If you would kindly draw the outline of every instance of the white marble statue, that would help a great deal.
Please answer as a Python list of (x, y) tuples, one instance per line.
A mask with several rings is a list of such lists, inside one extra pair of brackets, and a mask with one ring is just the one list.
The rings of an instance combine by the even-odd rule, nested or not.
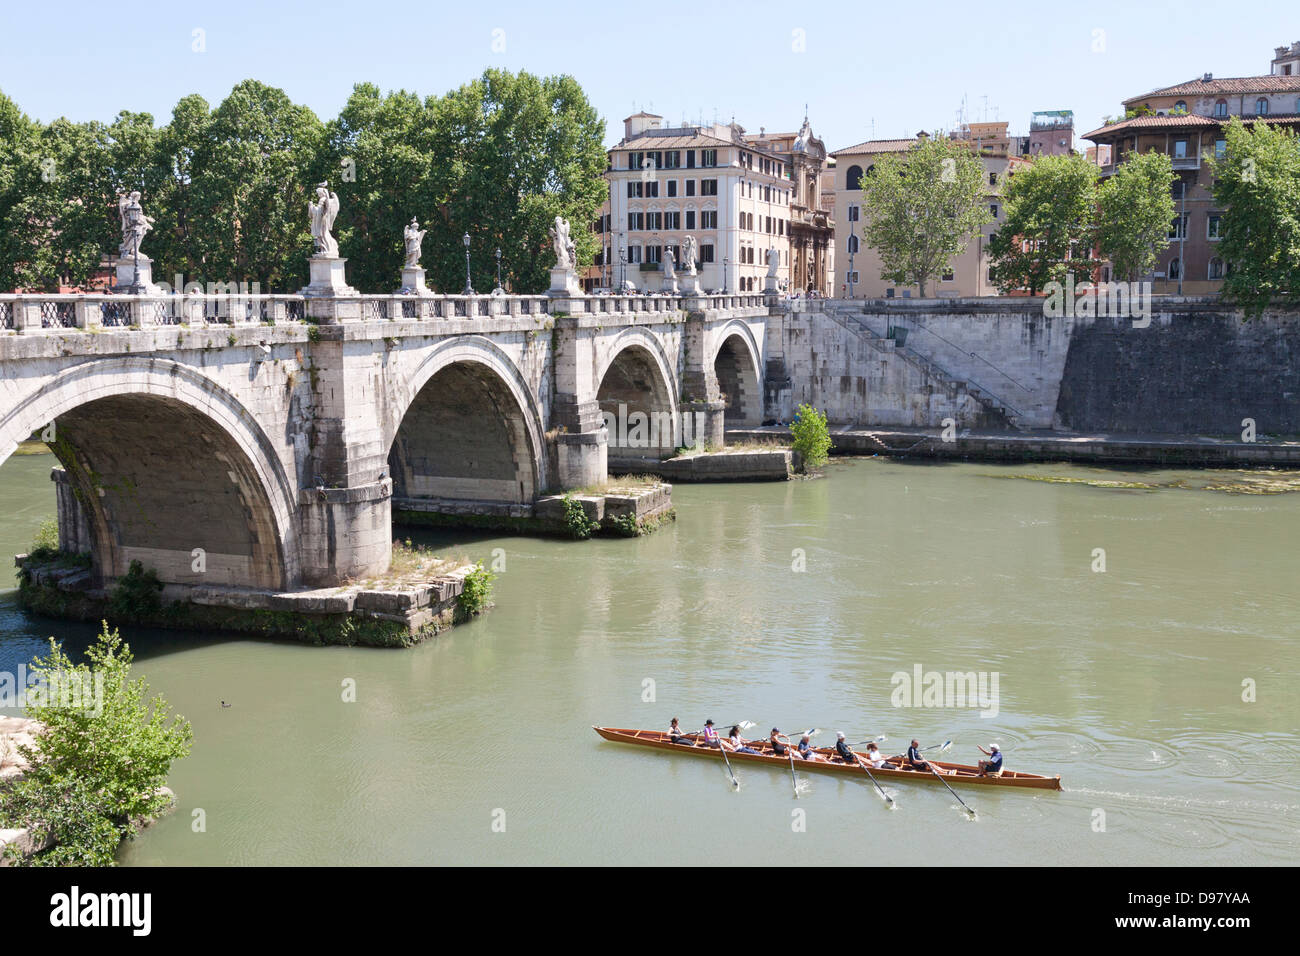
[(687, 235), (684, 240), (681, 249), (683, 267), (685, 272), (688, 276), (692, 276), (696, 275), (696, 268), (698, 257), (698, 243), (696, 239), (693, 235)]
[(770, 248), (767, 252), (767, 256), (768, 270), (766, 274), (768, 278), (776, 278), (778, 274), (780, 259), (780, 255), (778, 251)]
[(670, 280), (676, 278), (673, 249), (670, 245), (663, 246), (662, 264), (663, 277)]
[(422, 249), (422, 241), (428, 230), (420, 230), (417, 218), (413, 217), (410, 223), (404, 230), (405, 256), (404, 268), (409, 269), (418, 268)]
[(323, 182), (316, 189), (317, 202), (309, 202), (311, 229), (316, 257), (338, 257), (338, 243), (331, 233), (334, 222), (339, 210), (339, 200), (337, 194), (331, 192), (328, 187), (328, 182)]
[(140, 191), (133, 191), (128, 194), (118, 194), (118, 205), (121, 222), (122, 239), (119, 249), (119, 259), (133, 258), (139, 254), (139, 247), (145, 236), (152, 228), (154, 219), (145, 215), (140, 202), (141, 196)]
[(559, 269), (572, 271), (576, 266), (576, 247), (570, 236), (570, 224), (562, 217), (556, 216), (554, 225), (550, 230), (556, 256), (555, 269)]

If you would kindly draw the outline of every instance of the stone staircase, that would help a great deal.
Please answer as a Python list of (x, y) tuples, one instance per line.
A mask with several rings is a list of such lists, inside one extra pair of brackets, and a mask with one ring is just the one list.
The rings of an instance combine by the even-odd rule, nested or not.
[(823, 314), (882, 354), (894, 356), (912, 366), (938, 385), (956, 401), (954, 407), (961, 408), (964, 396), (968, 397), (978, 405), (982, 413), (977, 424), (982, 427), (999, 428), (1018, 428), (1020, 412), (974, 382), (960, 378), (909, 347), (899, 345), (894, 339), (881, 336), (856, 317), (829, 310)]

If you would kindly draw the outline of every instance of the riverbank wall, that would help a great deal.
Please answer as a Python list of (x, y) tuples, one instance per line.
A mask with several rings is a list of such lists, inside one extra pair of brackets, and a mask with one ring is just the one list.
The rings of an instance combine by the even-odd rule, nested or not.
[(1213, 298), (1154, 297), (1148, 315), (1052, 315), (1044, 298), (992, 297), (954, 299), (798, 300), (773, 309), (767, 327), (764, 420), (788, 423), (800, 402), (824, 409), (832, 423), (870, 428), (939, 428), (949, 419), (956, 427), (985, 431), (1032, 430), (1226, 437), (1243, 435), (1300, 436), (1300, 311), (1277, 308), (1251, 320)]

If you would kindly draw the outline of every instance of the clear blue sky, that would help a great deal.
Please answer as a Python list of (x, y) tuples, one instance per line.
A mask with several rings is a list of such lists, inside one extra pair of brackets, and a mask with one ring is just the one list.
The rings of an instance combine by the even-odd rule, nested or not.
[[(859, 3), (719, 2), (497, 3), (348, 0), (276, 3), (230, 0), (219, 2), (47, 3), (4, 0), (0, 13), (0, 88), (36, 119), (110, 120), (121, 108), (149, 112), (162, 124), (179, 98), (195, 91), (215, 105), (239, 80), (251, 77), (279, 87), (326, 119), (336, 115), (355, 82), (439, 94), (473, 78), (488, 66), (575, 75), (607, 122), (607, 142), (620, 138), (622, 117), (642, 107), (671, 119), (737, 120), (749, 130), (797, 130), (807, 102), (814, 129), (832, 150), (874, 137), (883, 138), (954, 126), (964, 94), (970, 119), (994, 118), (1011, 121), (1012, 132), (1024, 132), (1035, 109), (1074, 109), (1078, 134), (1091, 130), (1126, 97), (1211, 72), (1220, 77), (1265, 73), (1274, 47), (1300, 39), (1300, 5), (1293, 0), (1254, 0), (1233, 6), (1206, 0), (1053, 5), (1050, 1)], [(204, 31), (205, 52), (193, 52), (195, 29)]]

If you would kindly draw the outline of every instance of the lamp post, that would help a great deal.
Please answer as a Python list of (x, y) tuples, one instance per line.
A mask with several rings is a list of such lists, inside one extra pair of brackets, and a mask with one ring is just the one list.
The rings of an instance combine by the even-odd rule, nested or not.
[(724, 257), (723, 281), (721, 293), (725, 295), (728, 291), (727, 286), (727, 282), (729, 267), (729, 257)]
[(470, 273), (470, 255), (469, 251), (470, 243), (470, 238), (467, 232), (463, 235), (463, 244), (465, 248), (466, 268), (466, 285), (462, 295), (470, 296), (475, 295), (471, 282)]
[(625, 248), (620, 246), (619, 253), (620, 268), (619, 273), (619, 286), (618, 291), (621, 295), (625, 289), (626, 275), (626, 252)]
[(495, 251), (495, 255), (497, 267), (497, 290), (505, 291), (503, 289), (501, 277), (501, 263), (502, 253), (499, 247)]
[(852, 226), (850, 230), (849, 255), (848, 285), (849, 299), (853, 299), (853, 278), (854, 256), (853, 239), (856, 238)]

